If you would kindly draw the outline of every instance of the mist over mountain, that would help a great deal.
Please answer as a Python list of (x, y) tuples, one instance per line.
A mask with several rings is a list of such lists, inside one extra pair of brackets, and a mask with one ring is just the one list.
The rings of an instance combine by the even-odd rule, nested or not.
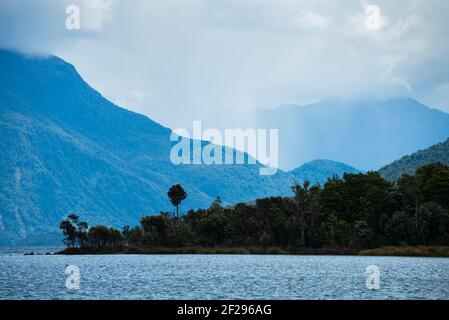
[(172, 210), (166, 193), (171, 185), (181, 182), (189, 196), (180, 208), (184, 212), (189, 208), (206, 207), (219, 195), (225, 204), (252, 200), (259, 197), (289, 194), (293, 180), (289, 174), (279, 171), (275, 176), (259, 176), (260, 165), (173, 165), (169, 157), (171, 148), (175, 142), (168, 140), (172, 131), (146, 117), (121, 108), (110, 102), (84, 82), (73, 66), (56, 57), (31, 57), (9, 51), (0, 50), (0, 149), (0, 243), (7, 244), (25, 243), (29, 244), (51, 242), (60, 238), (58, 223), (66, 215), (74, 213), (93, 224), (102, 223), (121, 227), (126, 224), (137, 225), (141, 215), (155, 214), (162, 210)]
[(437, 144), (428, 148), (403, 157), (384, 167), (379, 170), (379, 173), (384, 177), (391, 180), (397, 180), (402, 174), (406, 174), (413, 175), (417, 169), (425, 165), (433, 163), (441, 163), (449, 166), (449, 138), (445, 142)]
[(306, 163), (290, 172), (295, 178), (299, 182), (307, 180), (313, 185), (316, 184), (320, 184), (322, 187), (326, 181), (331, 177), (336, 176), (342, 178), (344, 173), (360, 173), (361, 171), (349, 165), (335, 161), (319, 159)]
[[(445, 139), (449, 134), (449, 115), (426, 107), (409, 98), (384, 101), (366, 101), (353, 103), (327, 100), (306, 107), (288, 106), (258, 113), (259, 124), (266, 128), (279, 128), (280, 142), (280, 165), (286, 167), (293, 167), (310, 160), (326, 158), (341, 161), (319, 160), (307, 163), (289, 173), (279, 170), (274, 176), (260, 176), (261, 165), (174, 165), (170, 160), (170, 151), (175, 142), (170, 141), (171, 130), (144, 116), (119, 107), (106, 99), (83, 80), (72, 65), (54, 56), (29, 56), (5, 50), (0, 50), (0, 183), (0, 244), (35, 244), (56, 243), (60, 238), (58, 223), (66, 214), (74, 213), (93, 224), (104, 224), (119, 227), (126, 225), (137, 225), (141, 216), (172, 210), (166, 193), (171, 185), (181, 183), (189, 196), (180, 208), (184, 212), (191, 208), (207, 207), (218, 196), (227, 204), (252, 201), (257, 198), (290, 194), (293, 181), (301, 182), (306, 179), (314, 183), (322, 183), (335, 174), (340, 176), (345, 172), (359, 172), (354, 167), (362, 169), (371, 168)], [(353, 167), (340, 162), (350, 163)]]
[(449, 135), (449, 114), (428, 107), (411, 98), (398, 98), (385, 100), (370, 99), (351, 101), (328, 99), (305, 106), (288, 105), (271, 110), (260, 110), (257, 115), (257, 127), (262, 128), (279, 128), (279, 164), (281, 169), (290, 170), (296, 167), (298, 163), (304, 163), (316, 159), (329, 159), (349, 164), (362, 170), (375, 170), (403, 156), (445, 140)]

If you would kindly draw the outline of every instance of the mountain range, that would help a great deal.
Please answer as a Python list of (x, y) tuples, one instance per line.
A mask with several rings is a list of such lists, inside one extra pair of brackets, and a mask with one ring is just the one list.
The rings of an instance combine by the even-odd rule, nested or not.
[(349, 164), (361, 170), (377, 170), (407, 154), (426, 148), (445, 140), (449, 135), (449, 114), (428, 107), (411, 98), (403, 97), (391, 99), (364, 99), (358, 100), (326, 99), (306, 106), (287, 105), (274, 109), (261, 110), (257, 112), (257, 126), (261, 128), (279, 128), (279, 165), (282, 169), (291, 170), (299, 164), (318, 159), (329, 159)]
[(317, 184), (323, 185), (330, 177), (337, 176), (341, 178), (344, 173), (360, 173), (361, 171), (349, 165), (339, 162), (327, 160), (320, 159), (308, 162), (289, 172), (294, 176), (297, 181), (303, 181), (308, 180), (312, 185)]
[(120, 227), (127, 224), (136, 225), (141, 215), (157, 214), (162, 210), (173, 210), (167, 198), (167, 191), (171, 185), (181, 182), (189, 196), (180, 209), (206, 207), (219, 195), (225, 204), (253, 200), (259, 197), (289, 194), (293, 180), (290, 174), (280, 171), (274, 176), (259, 176), (260, 165), (173, 165), (170, 160), (170, 151), (175, 142), (170, 141), (171, 130), (141, 115), (116, 106), (84, 82), (73, 66), (54, 56), (38, 57), (2, 50), (0, 54), (0, 149), (0, 243), (7, 244), (30, 243), (42, 243), (42, 238), (52, 242), (60, 237), (58, 227), (59, 221), (68, 214), (75, 213), (91, 223), (111, 224)]
[[(0, 49), (0, 208), (0, 244), (4, 245), (60, 243), (59, 221), (68, 214), (75, 213), (91, 224), (102, 224), (114, 226), (137, 225), (141, 216), (155, 214), (161, 211), (173, 211), (167, 196), (168, 187), (181, 183), (189, 195), (181, 206), (181, 211), (208, 206), (218, 195), (225, 204), (248, 202), (261, 197), (291, 195), (292, 183), (307, 180), (322, 184), (332, 175), (342, 176), (344, 172), (356, 173), (361, 171), (344, 163), (327, 160), (302, 161), (315, 153), (307, 153), (305, 147), (328, 149), (329, 158), (354, 160), (357, 168), (363, 169), (379, 162), (379, 144), (381, 140), (385, 143), (384, 148), (390, 157), (406, 149), (418, 150), (418, 146), (430, 143), (449, 130), (446, 114), (423, 106), (411, 99), (392, 100), (388, 103), (393, 111), (383, 104), (373, 103), (367, 107), (367, 118), (371, 120), (378, 107), (378, 116), (371, 122), (363, 118), (362, 108), (358, 108), (350, 120), (344, 118), (353, 107), (337, 105), (335, 111), (328, 100), (315, 105), (322, 111), (332, 111), (333, 115), (326, 115), (321, 122), (312, 107), (284, 107), (279, 110), (279, 117), (272, 114), (273, 123), (291, 113), (284, 132), (297, 133), (294, 129), (298, 110), (305, 113), (305, 120), (297, 122), (311, 131), (307, 144), (286, 144), (281, 139), (280, 152), (287, 147), (294, 156), (306, 152), (304, 157), (295, 156), (288, 162), (293, 168), (302, 163), (300, 167), (287, 172), (280, 170), (273, 176), (260, 176), (261, 164), (223, 165), (175, 165), (170, 160), (170, 151), (176, 142), (170, 141), (171, 130), (144, 116), (122, 108), (109, 101), (85, 82), (72, 65), (55, 56), (32, 56)], [(409, 133), (400, 129), (416, 126), (415, 141), (407, 136), (403, 137), (406, 148), (393, 151), (386, 143), (390, 138), (396, 147), (400, 146), (398, 135)], [(375, 158), (368, 166), (357, 160), (357, 154), (366, 152)], [(435, 134), (422, 132), (434, 120)], [(330, 134), (323, 128), (313, 129), (313, 124), (329, 125)], [(338, 135), (328, 138), (336, 126), (341, 128)], [(349, 129), (343, 129), (344, 123), (352, 127), (352, 136)], [(374, 148), (364, 148), (363, 139), (366, 145), (374, 144)], [(333, 127), (329, 122), (344, 122)], [(359, 148), (355, 148), (351, 139), (355, 139)], [(381, 125), (383, 115), (387, 124)], [(343, 117), (336, 116), (343, 109)], [(413, 117), (406, 116), (410, 109)], [(412, 119), (416, 122), (403, 125)], [(368, 135), (380, 131), (378, 135)]]

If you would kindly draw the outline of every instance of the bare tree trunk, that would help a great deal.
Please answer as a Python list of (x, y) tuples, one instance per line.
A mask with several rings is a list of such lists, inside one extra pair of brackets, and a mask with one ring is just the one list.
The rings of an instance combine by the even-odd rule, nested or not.
[(303, 204), (304, 199), (299, 203), (298, 207), (299, 213), (298, 211), (299, 218), (300, 236), (300, 247), (305, 247), (305, 213), (304, 202)]
[(305, 222), (304, 211), (301, 215), (301, 246), (304, 247), (305, 247)]
[(418, 203), (416, 195), (415, 197), (415, 226), (417, 232), (418, 229)]

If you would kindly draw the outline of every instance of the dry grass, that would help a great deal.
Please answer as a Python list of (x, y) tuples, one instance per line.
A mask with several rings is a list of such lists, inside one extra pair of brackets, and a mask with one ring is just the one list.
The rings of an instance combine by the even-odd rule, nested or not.
[(306, 249), (285, 249), (277, 247), (271, 247), (264, 249), (260, 247), (181, 247), (177, 248), (157, 247), (124, 247), (96, 249), (88, 248), (84, 249), (76, 248), (67, 248), (57, 253), (60, 254), (74, 255), (87, 254), (266, 254), (279, 255), (283, 254), (302, 255), (352, 255), (356, 254), (364, 256), (399, 256), (442, 257), (449, 257), (449, 246), (403, 246), (399, 247), (389, 246), (380, 248), (363, 250), (356, 252), (348, 249), (336, 248)]
[(370, 256), (397, 256), (430, 257), (449, 257), (449, 246), (409, 246), (399, 247), (389, 246), (380, 248), (363, 250), (359, 252), (359, 255)]

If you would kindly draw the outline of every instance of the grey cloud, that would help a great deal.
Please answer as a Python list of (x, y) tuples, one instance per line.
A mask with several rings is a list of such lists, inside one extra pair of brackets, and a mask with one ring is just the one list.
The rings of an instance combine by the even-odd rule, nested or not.
[(375, 32), (366, 30), (363, 23), (365, 2), (357, 1), (320, 0), (316, 1), (272, 0), (218, 0), (118, 1), (96, 0), (97, 5), (84, 10), (97, 10), (88, 17), (94, 26), (96, 19), (102, 19), (96, 28), (67, 31), (64, 26), (64, 6), (72, 3), (84, 6), (83, 1), (40, 0), (23, 2), (0, 0), (0, 46), (30, 51), (55, 53), (74, 63), (85, 79), (108, 97), (126, 107), (144, 113), (170, 127), (188, 127), (192, 120), (199, 119), (208, 120), (212, 126), (241, 125), (234, 119), (241, 119), (242, 123), (250, 126), (251, 109), (259, 107), (275, 107), (282, 104), (310, 101), (330, 96), (344, 97), (408, 95), (449, 112), (448, 90), (449, 76), (447, 60), (448, 53), (448, 26), (449, 2), (443, 0), (421, 1), (376, 1), (387, 21), (385, 28)]

